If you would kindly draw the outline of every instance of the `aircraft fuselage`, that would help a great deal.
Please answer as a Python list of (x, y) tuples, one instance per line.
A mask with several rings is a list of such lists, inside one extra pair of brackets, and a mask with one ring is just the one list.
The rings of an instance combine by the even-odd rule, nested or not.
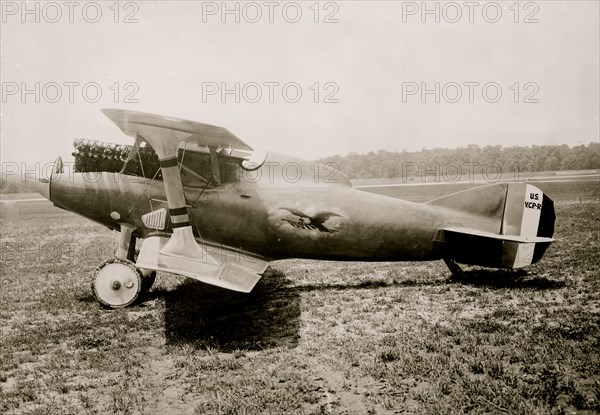
[[(432, 205), (420, 204), (382, 196), (353, 189), (341, 174), (340, 180), (333, 183), (315, 182), (312, 177), (291, 183), (287, 180), (241, 181), (234, 183), (227, 183), (213, 189), (184, 188), (194, 235), (200, 242), (253, 253), (269, 259), (296, 258), (367, 261), (406, 260), (431, 260), (440, 258), (434, 248), (434, 236), (442, 226), (461, 226), (467, 224), (498, 233), (497, 224), (493, 219)], [(123, 222), (134, 226), (136, 235), (143, 238), (152, 234), (167, 234), (173, 231), (168, 216), (163, 230), (148, 228), (142, 220), (142, 215), (164, 208), (168, 209), (163, 182), (115, 173), (97, 173), (76, 173), (66, 177), (57, 177), (52, 180), (50, 196), (55, 205), (77, 213), (113, 229), (119, 230)]]

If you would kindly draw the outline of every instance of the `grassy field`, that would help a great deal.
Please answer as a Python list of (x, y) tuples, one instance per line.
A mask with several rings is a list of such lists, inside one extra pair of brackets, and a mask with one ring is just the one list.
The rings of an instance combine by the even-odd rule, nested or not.
[[(542, 261), (523, 272), (484, 272), (478, 268), (467, 268), (467, 282), (448, 284), (449, 272), (441, 261), (428, 263), (347, 263), (298, 260), (276, 261), (251, 294), (237, 294), (167, 274), (161, 275), (143, 302), (123, 311), (102, 309), (90, 293), (90, 275), (96, 265), (111, 256), (115, 245), (113, 233), (82, 218), (70, 215), (32, 217), (2, 222), (0, 397), (0, 413), (13, 414), (335, 414), (450, 413), (493, 414), (600, 413), (600, 189), (597, 182), (577, 183), (542, 183), (538, 185), (557, 202), (556, 240)], [(377, 191), (421, 202), (459, 189), (447, 185), (381, 189)]]

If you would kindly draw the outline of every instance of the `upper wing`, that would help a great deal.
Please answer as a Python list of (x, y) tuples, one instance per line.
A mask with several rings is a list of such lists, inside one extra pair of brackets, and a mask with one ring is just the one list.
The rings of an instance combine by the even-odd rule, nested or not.
[(252, 151), (252, 148), (228, 130), (222, 127), (171, 117), (128, 110), (114, 109), (102, 109), (102, 112), (122, 130), (127, 135), (134, 137), (141, 136), (147, 139), (149, 135), (156, 137), (162, 137), (167, 138), (174, 135), (179, 136), (188, 136), (187, 141), (203, 146), (218, 148), (227, 148)]

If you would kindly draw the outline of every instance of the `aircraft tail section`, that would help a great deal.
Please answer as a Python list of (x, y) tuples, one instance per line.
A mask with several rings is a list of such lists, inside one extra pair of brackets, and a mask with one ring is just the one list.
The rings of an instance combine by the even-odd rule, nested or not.
[(487, 186), (471, 189), (428, 202), (431, 204), (488, 218), (494, 229), (485, 229), (469, 228), (453, 224), (441, 227), (434, 240), (436, 251), (443, 257), (461, 263), (499, 268), (520, 268), (539, 261), (553, 240), (555, 215), (553, 201), (535, 186), (523, 183), (512, 183)]

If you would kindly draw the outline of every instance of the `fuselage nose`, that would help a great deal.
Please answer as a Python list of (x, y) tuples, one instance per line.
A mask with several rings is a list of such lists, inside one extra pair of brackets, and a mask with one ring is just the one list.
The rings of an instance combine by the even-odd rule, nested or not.
[(62, 158), (59, 156), (55, 161), (52, 168), (49, 178), (41, 177), (36, 177), (32, 179), (27, 180), (32, 190), (38, 193), (48, 200), (52, 201), (52, 183), (60, 179), (62, 173), (64, 173), (64, 168)]

